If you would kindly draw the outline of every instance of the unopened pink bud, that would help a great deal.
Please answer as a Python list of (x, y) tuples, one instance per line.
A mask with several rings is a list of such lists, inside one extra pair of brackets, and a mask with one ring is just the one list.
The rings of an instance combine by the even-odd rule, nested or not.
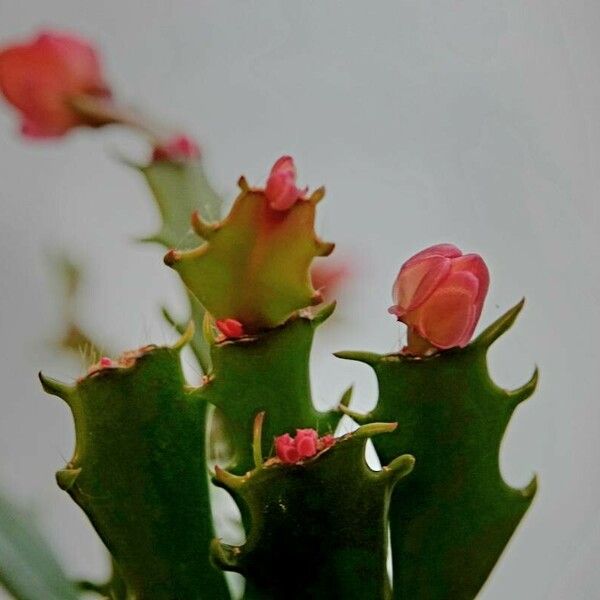
[(179, 135), (172, 138), (164, 144), (156, 146), (153, 151), (152, 160), (156, 162), (161, 161), (184, 162), (188, 160), (194, 160), (200, 158), (200, 148), (193, 139), (185, 135)]
[(283, 463), (294, 464), (301, 458), (296, 448), (295, 440), (287, 433), (275, 438), (275, 447), (277, 456)]
[(326, 434), (328, 435), (322, 436), (319, 440), (319, 448), (320, 450), (328, 448), (334, 445), (335, 441), (335, 437), (330, 434)]
[(313, 429), (298, 429), (295, 438), (296, 450), (301, 458), (308, 458), (314, 456), (317, 452), (318, 433)]
[(449, 244), (440, 244), (423, 250), (404, 263), (396, 279), (393, 289), (394, 304), (388, 311), (408, 326), (408, 344), (404, 352), (417, 355), (425, 353), (428, 347), (443, 349), (466, 346), (471, 338), (480, 316), (489, 285), (489, 272), (482, 258), (476, 254), (463, 255), (457, 247)]
[(283, 156), (277, 160), (272, 168), (266, 184), (265, 195), (270, 207), (275, 210), (281, 211), (285, 211), (289, 209), (306, 194), (307, 188), (302, 190), (296, 187), (296, 182), (297, 174), (293, 159), (289, 156)]
[(102, 357), (99, 362), (99, 366), (103, 368), (113, 366), (113, 360), (108, 357)]
[(244, 334), (244, 329), (242, 323), (234, 319), (229, 318), (217, 320), (215, 324), (217, 328), (223, 335), (227, 339), (236, 339), (242, 337)]

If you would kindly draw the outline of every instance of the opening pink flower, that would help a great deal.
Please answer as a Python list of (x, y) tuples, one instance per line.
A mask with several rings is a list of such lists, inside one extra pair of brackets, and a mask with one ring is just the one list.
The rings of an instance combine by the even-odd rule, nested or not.
[(388, 311), (408, 326), (408, 344), (404, 350), (405, 353), (419, 355), (427, 353), (431, 348), (444, 349), (466, 346), (471, 338), (480, 316), (489, 285), (489, 274), (486, 264), (478, 254), (464, 254), (452, 244), (439, 244), (421, 251), (404, 263), (395, 281), (392, 294), (395, 303)]
[(265, 195), (270, 207), (275, 210), (284, 211), (289, 209), (306, 194), (308, 188), (300, 189), (296, 186), (297, 173), (293, 159), (289, 156), (283, 156), (277, 160), (272, 168), (266, 184)]
[(62, 136), (74, 127), (91, 123), (71, 105), (72, 100), (83, 96), (109, 98), (110, 91), (104, 80), (99, 59), (95, 51), (86, 40), (70, 35), (53, 32), (42, 32), (33, 41), (9, 46), (0, 50), (0, 89), (7, 100), (21, 113), (22, 119), (21, 131), (26, 137), (41, 138)]

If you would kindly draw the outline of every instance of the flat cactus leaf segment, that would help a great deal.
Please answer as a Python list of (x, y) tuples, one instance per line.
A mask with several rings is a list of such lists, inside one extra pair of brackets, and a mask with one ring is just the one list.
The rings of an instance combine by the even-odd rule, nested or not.
[(320, 434), (333, 433), (342, 414), (336, 411), (320, 412), (314, 407), (311, 394), (309, 370), (309, 358), (315, 331), (323, 316), (331, 313), (331, 307), (327, 306), (313, 317), (303, 317), (292, 319), (282, 326), (260, 334), (234, 341), (227, 341), (211, 346), (213, 371), (199, 393), (203, 398), (221, 410), (234, 449), (235, 461), (229, 468), (239, 475), (251, 469), (253, 464), (252, 446), (254, 417), (258, 412), (265, 411), (267, 415), (264, 427), (262, 455), (270, 455), (274, 437), (285, 432), (294, 433), (297, 428), (315, 428)]
[[(253, 587), (253, 597), (267, 599), (343, 598), (348, 600), (381, 599), (389, 598), (389, 585), (386, 567), (387, 537), (387, 508), (392, 486), (412, 469), (413, 457), (405, 456), (380, 472), (373, 472), (365, 462), (365, 446), (370, 435), (387, 432), (394, 428), (394, 424), (378, 424), (363, 435), (349, 435), (339, 439), (333, 446), (303, 463), (295, 465), (268, 462), (240, 478), (218, 470), (217, 481), (246, 505), (251, 517), (251, 527), (245, 544), (239, 547), (229, 546), (216, 540), (212, 544), (213, 559), (221, 568), (242, 573)], [(265, 423), (270, 419), (267, 413)]]
[(187, 391), (180, 363), (180, 343), (173, 347), (149, 347), (141, 351), (131, 366), (100, 368), (70, 387), (43, 376), (42, 381), (46, 391), (62, 397), (70, 406), (75, 419), (76, 445), (72, 459), (57, 475), (58, 485), (67, 491), (87, 515), (114, 558), (128, 588), (128, 597), (153, 600), (230, 598), (223, 575), (209, 563), (208, 546), (214, 535), (209, 504), (205, 449), (205, 405)]
[(167, 248), (192, 248), (198, 243), (190, 225), (191, 215), (197, 210), (207, 221), (215, 221), (220, 218), (222, 201), (209, 183), (202, 164), (201, 160), (189, 160), (181, 162), (162, 160), (152, 162), (146, 166), (138, 167), (148, 184), (160, 214), (162, 223), (160, 231), (144, 240), (162, 244)]
[(334, 246), (320, 241), (314, 231), (315, 207), (322, 194), (316, 192), (310, 199), (300, 201), (287, 211), (271, 210), (262, 191), (249, 189), (242, 181), (242, 190), (225, 220), (218, 224), (209, 225), (196, 216), (195, 229), (208, 242), (191, 251), (174, 251), (167, 254), (165, 261), (179, 273), (186, 285), (215, 319), (233, 318), (241, 322), (248, 333), (281, 325), (296, 311), (319, 301), (310, 282), (309, 270), (314, 257), (328, 255)]
[(502, 479), (499, 467), (499, 449), (507, 426), (517, 404), (533, 393), (537, 379), (537, 370), (528, 384), (512, 392), (499, 388), (489, 377), (486, 355), (490, 344), (510, 327), (521, 307), (517, 305), (488, 329), (465, 349), (447, 351), (425, 359), (414, 359), (397, 355), (378, 355), (367, 353), (339, 353), (342, 357), (356, 359), (370, 364), (376, 373), (379, 386), (379, 402), (371, 414), (357, 417), (360, 422), (394, 420), (400, 425), (394, 433), (374, 439), (374, 444), (383, 463), (403, 452), (409, 452), (416, 457), (417, 465), (413, 474), (397, 486), (392, 498), (390, 516), (395, 598), (427, 598), (431, 600), (472, 600), (482, 587), (532, 501), (536, 488), (535, 479), (523, 490), (510, 488)]

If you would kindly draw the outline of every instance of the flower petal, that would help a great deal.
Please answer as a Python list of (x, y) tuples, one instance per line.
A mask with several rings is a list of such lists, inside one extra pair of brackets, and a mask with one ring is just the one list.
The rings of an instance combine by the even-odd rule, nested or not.
[(479, 283), (477, 277), (469, 272), (459, 272), (450, 275), (440, 288), (436, 290), (418, 312), (415, 326), (419, 334), (439, 349), (446, 349), (454, 347), (463, 347), (468, 343), (476, 322), (476, 308), (474, 302), (478, 293)]
[(395, 304), (389, 311), (400, 318), (408, 311), (414, 310), (425, 302), (450, 273), (451, 265), (451, 259), (437, 255), (431, 255), (416, 261), (411, 260), (403, 265), (394, 284), (392, 293)]

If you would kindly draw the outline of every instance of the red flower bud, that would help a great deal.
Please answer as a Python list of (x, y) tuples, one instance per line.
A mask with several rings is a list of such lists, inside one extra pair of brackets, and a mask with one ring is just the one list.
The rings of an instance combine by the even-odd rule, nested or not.
[(53, 32), (40, 33), (32, 42), (8, 46), (0, 50), (0, 89), (5, 97), (22, 115), (21, 131), (26, 137), (41, 138), (62, 136), (72, 128), (81, 125), (89, 124), (84, 117), (73, 108), (70, 101), (78, 97), (87, 96), (110, 98), (110, 91), (104, 81), (99, 59), (95, 51), (87, 41), (70, 35)]
[(296, 449), (295, 440), (287, 433), (275, 438), (275, 447), (277, 456), (282, 462), (290, 464), (296, 463), (301, 458)]
[(432, 347), (442, 349), (466, 346), (470, 340), (480, 316), (489, 285), (489, 272), (483, 260), (478, 254), (463, 255), (459, 249), (449, 244), (440, 244), (426, 249), (409, 259), (401, 268), (393, 288), (393, 299), (395, 303), (388, 311), (408, 326), (408, 344), (404, 351), (411, 354), (422, 354)]
[(179, 135), (172, 138), (164, 144), (156, 146), (153, 151), (152, 161), (162, 161), (183, 162), (200, 158), (200, 149), (193, 139), (185, 135)]
[(318, 433), (313, 429), (298, 429), (295, 438), (296, 448), (301, 458), (306, 458), (314, 456), (317, 452)]
[(285, 211), (289, 209), (307, 193), (307, 187), (302, 190), (296, 187), (296, 169), (293, 159), (289, 156), (283, 156), (276, 161), (272, 169), (268, 178), (265, 190), (265, 195), (270, 207), (275, 210)]
[(215, 324), (217, 328), (223, 335), (227, 339), (236, 339), (242, 337), (244, 333), (243, 325), (238, 321), (234, 319), (229, 318), (225, 319), (217, 320)]

